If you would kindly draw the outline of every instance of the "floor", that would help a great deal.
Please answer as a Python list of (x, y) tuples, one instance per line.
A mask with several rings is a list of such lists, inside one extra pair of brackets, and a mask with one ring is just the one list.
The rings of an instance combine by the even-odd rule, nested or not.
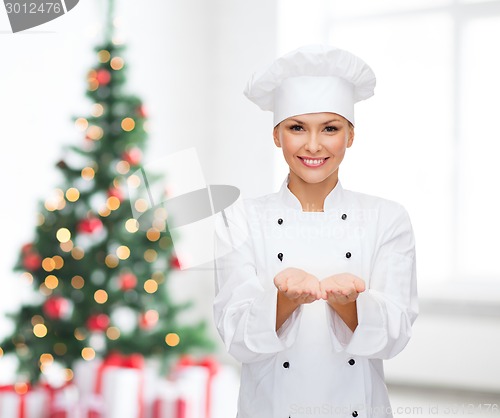
[(468, 417), (481, 418), (500, 417), (500, 393), (480, 393), (461, 391), (438, 389), (404, 387), (398, 386), (389, 386), (389, 390), (393, 414), (395, 418), (408, 418), (412, 417), (423, 418), (437, 418)]

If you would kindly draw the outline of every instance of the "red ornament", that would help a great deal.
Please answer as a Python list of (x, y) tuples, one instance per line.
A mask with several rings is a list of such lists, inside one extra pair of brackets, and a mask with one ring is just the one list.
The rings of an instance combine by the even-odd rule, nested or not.
[(41, 266), (42, 262), (42, 258), (41, 257), (38, 253), (34, 252), (31, 252), (24, 255), (22, 262), (24, 268), (29, 271), (33, 271), (38, 270)]
[(123, 193), (121, 189), (119, 188), (113, 187), (109, 189), (108, 188), (108, 193), (107, 191), (108, 197), (112, 197), (112, 196), (117, 198), (121, 201), (119, 202), (123, 201)]
[(119, 279), (119, 286), (122, 291), (127, 291), (131, 290), (135, 288), (137, 284), (137, 278), (133, 273), (127, 272), (120, 274), (118, 281)]
[(101, 220), (97, 218), (90, 218), (88, 219), (84, 219), (79, 222), (77, 226), (77, 230), (82, 233), (84, 233), (91, 234), (100, 230), (104, 227)]
[(141, 314), (139, 318), (139, 324), (140, 328), (147, 330), (150, 329), (154, 328), (154, 327), (158, 322), (159, 316), (157, 311), (153, 310), (150, 310), (146, 312)]
[(172, 268), (177, 269), (181, 269), (180, 261), (179, 260), (177, 256), (172, 256), (172, 258), (170, 260), (170, 264)]
[(147, 117), (147, 115), (145, 107), (142, 103), (137, 109), (137, 113), (140, 117), (145, 118)]
[(95, 315), (91, 315), (87, 320), (87, 328), (91, 331), (104, 331), (108, 328), (110, 324), (110, 320), (107, 314), (96, 314)]
[(43, 311), (49, 318), (54, 319), (59, 319), (66, 318), (69, 314), (71, 309), (71, 305), (69, 301), (62, 297), (58, 296), (54, 296), (47, 299), (43, 305)]
[(96, 78), (99, 84), (104, 86), (108, 84), (109, 83), (111, 79), (111, 75), (108, 70), (103, 69), (99, 69), (96, 74)]
[(22, 253), (25, 254), (32, 252), (33, 248), (34, 247), (32, 243), (27, 243), (22, 246)]
[(142, 152), (139, 148), (135, 147), (134, 147), (122, 153), (122, 159), (129, 163), (132, 166), (138, 165), (141, 161), (142, 157)]

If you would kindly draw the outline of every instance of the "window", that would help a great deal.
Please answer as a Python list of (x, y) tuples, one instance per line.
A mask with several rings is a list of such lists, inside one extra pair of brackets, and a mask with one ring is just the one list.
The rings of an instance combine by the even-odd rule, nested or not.
[[(356, 111), (356, 139), (341, 168), (340, 177), (344, 187), (400, 201), (410, 212), (416, 235), (420, 294), (435, 296), (444, 289), (453, 289), (462, 296), (472, 289), (491, 292), (491, 286), (500, 287), (500, 264), (497, 260), (500, 250), (500, 186), (500, 132), (496, 125), (500, 118), (500, 49), (497, 41), (500, 37), (500, 1), (458, 0), (390, 0), (316, 1), (280, 0), (278, 53), (284, 53), (306, 43), (328, 43), (351, 51), (367, 61), (377, 76), (376, 95), (367, 101), (358, 103)], [(283, 166), (280, 160), (279, 179), (283, 178)]]

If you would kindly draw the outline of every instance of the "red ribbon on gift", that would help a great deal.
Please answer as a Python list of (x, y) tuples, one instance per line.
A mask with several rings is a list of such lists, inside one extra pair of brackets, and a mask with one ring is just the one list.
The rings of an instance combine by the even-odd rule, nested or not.
[[(175, 414), (176, 414), (174, 418), (187, 418), (187, 405), (186, 400), (180, 397), (175, 400)], [(153, 402), (152, 411), (152, 418), (163, 418), (163, 402), (161, 399), (157, 399)]]
[[(106, 369), (110, 367), (116, 367), (138, 369), (142, 371), (145, 363), (142, 355), (138, 354), (124, 355), (118, 352), (111, 352), (102, 362), (98, 368), (95, 389), (95, 394), (102, 395), (103, 376)], [(144, 401), (143, 390), (144, 378), (141, 372), (140, 383), (140, 388), (138, 396), (139, 408), (139, 418), (143, 418), (144, 414)], [(87, 418), (100, 418), (101, 416), (100, 411), (90, 410)]]
[[(197, 361), (193, 357), (188, 355), (183, 355), (179, 360), (174, 368), (174, 372), (181, 370), (186, 367), (193, 366), (198, 366), (205, 367), (208, 371), (208, 378), (206, 390), (205, 418), (211, 418), (211, 406), (212, 386), (213, 378), (219, 370), (219, 364), (215, 358), (211, 356), (207, 356)], [(184, 418), (182, 414), (183, 412), (185, 416), (186, 405), (177, 404), (181, 412), (181, 417)]]
[(30, 385), (23, 383), (26, 387), (24, 391), (20, 391), (16, 386), (17, 385), (1, 385), (0, 388), (0, 392), (15, 392), (18, 396), (19, 394), (20, 400), (18, 414), (18, 418), (25, 418), (26, 412), (26, 401), (25, 397), (31, 388), (30, 389)]
[(59, 393), (64, 390), (73, 384), (71, 382), (67, 382), (60, 387), (56, 387), (52, 386), (46, 382), (42, 382), (40, 385), (43, 389), (47, 391), (49, 398), (49, 412), (48, 414), (49, 418), (66, 418), (68, 411), (64, 410), (58, 409), (55, 402), (56, 396)]

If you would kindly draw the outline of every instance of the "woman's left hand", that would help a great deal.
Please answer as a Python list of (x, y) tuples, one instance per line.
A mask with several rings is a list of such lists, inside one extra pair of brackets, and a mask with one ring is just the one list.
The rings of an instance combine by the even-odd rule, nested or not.
[(322, 299), (326, 300), (331, 305), (345, 305), (354, 302), (357, 298), (359, 294), (365, 290), (365, 283), (361, 278), (349, 273), (340, 273), (327, 277), (319, 282), (322, 295)]

